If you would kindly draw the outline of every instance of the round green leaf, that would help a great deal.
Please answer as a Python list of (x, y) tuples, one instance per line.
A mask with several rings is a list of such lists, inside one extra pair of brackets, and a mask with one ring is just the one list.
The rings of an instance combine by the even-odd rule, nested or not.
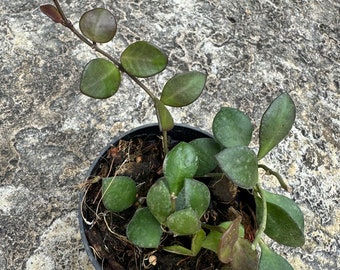
[(160, 225), (158, 221), (154, 217), (151, 213), (148, 208), (139, 208), (135, 213), (127, 227), (126, 233), (129, 240), (139, 247), (146, 248), (158, 248), (162, 234), (162, 230)]
[[(299, 247), (303, 245), (305, 241), (304, 234), (304, 220), (303, 213), (294, 201), (284, 196), (264, 191), (264, 195), (266, 199), (267, 205), (267, 222), (265, 232), (268, 236), (277, 242), (281, 244), (293, 247)], [(262, 199), (258, 196), (255, 197), (256, 205), (256, 212), (258, 224), (261, 222), (263, 213)]]
[(215, 169), (217, 165), (217, 161), (215, 158), (215, 156), (221, 149), (220, 145), (213, 139), (209, 138), (199, 138), (190, 142), (191, 145), (194, 146), (196, 152), (198, 156), (198, 168), (196, 172), (195, 176), (202, 176), (208, 173), (209, 173)]
[(124, 210), (130, 207), (134, 202), (136, 198), (136, 185), (134, 180), (128, 177), (124, 176), (115, 176), (117, 177), (104, 178), (102, 181), (102, 190), (103, 196), (102, 200), (105, 207), (109, 210), (113, 212), (119, 212)]
[(216, 114), (214, 119), (212, 128), (215, 139), (225, 147), (248, 146), (252, 136), (253, 127), (250, 120), (248, 116), (242, 112), (234, 108), (224, 107)]
[(195, 174), (198, 167), (198, 158), (194, 147), (189, 144), (190, 143), (181, 142), (175, 146), (166, 156), (164, 160), (163, 167), (164, 174), (166, 178), (169, 188), (171, 195), (173, 192), (176, 196), (183, 187), (185, 178), (192, 178)]
[(97, 8), (90, 10), (83, 14), (80, 20), (79, 25), (81, 32), (88, 38), (92, 41), (100, 43), (105, 43), (111, 40), (115, 35), (117, 28), (117, 24), (114, 16), (111, 12), (106, 9), (102, 8)]
[(164, 223), (169, 215), (171, 214), (172, 209), (171, 200), (171, 196), (168, 188), (165, 182), (165, 179), (159, 179), (152, 185), (148, 192), (147, 197), (147, 204), (150, 211), (154, 216), (160, 223)]
[(80, 83), (80, 89), (82, 93), (90, 97), (98, 99), (105, 99), (110, 97), (114, 95), (117, 91), (119, 87), (121, 79), (121, 75), (119, 70), (113, 63), (109, 61), (104, 59), (98, 58), (90, 61), (85, 67), (82, 73)]
[(227, 148), (222, 151), (216, 155), (216, 158), (220, 167), (227, 176), (232, 182), (238, 186), (246, 189), (250, 189), (254, 187), (258, 181), (258, 161), (256, 155), (252, 150), (245, 146), (239, 146), (237, 147)]
[(169, 216), (166, 222), (166, 224), (171, 231), (176, 235), (189, 235), (194, 234), (200, 230), (201, 226), (200, 220), (199, 219), (195, 211), (191, 208), (188, 208), (175, 212)]
[(157, 120), (158, 118), (159, 127), (161, 131), (167, 131), (171, 130), (174, 126), (174, 121), (169, 111), (166, 107), (159, 99), (155, 98), (154, 99), (154, 105), (156, 110)]
[(198, 217), (201, 217), (206, 211), (210, 203), (210, 192), (208, 187), (203, 183), (199, 181), (192, 179), (187, 178), (184, 182), (184, 185), (182, 189), (179, 193), (176, 200), (176, 209), (179, 210), (191, 207), (196, 213)]
[(166, 105), (176, 107), (180, 107), (188, 105), (195, 101), (201, 94), (205, 85), (206, 79), (206, 74), (195, 71), (191, 71), (193, 72), (188, 72), (176, 75), (167, 82), (164, 87), (162, 93), (161, 97), (161, 101)]
[(296, 112), (295, 105), (292, 99), (288, 93), (283, 93), (273, 101), (263, 115), (261, 121), (260, 129), (259, 134), (259, 142), (260, 146), (258, 154), (258, 159), (262, 158), (284, 138), (290, 131), (295, 120), (295, 116)]
[(167, 56), (159, 49), (155, 46), (145, 41), (137, 41), (127, 47), (124, 51), (121, 56), (121, 63), (126, 72), (137, 77), (148, 77), (159, 73), (164, 70), (167, 64)]
[(258, 270), (270, 270), (274, 269), (287, 270), (293, 270), (293, 267), (287, 262), (288, 261), (273, 251), (271, 249), (261, 242), (260, 241), (261, 253)]

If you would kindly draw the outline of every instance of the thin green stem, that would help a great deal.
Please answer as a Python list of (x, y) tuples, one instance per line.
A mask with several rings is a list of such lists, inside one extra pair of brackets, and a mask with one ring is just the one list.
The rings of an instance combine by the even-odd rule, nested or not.
[(263, 206), (262, 215), (262, 219), (258, 229), (254, 240), (252, 244), (252, 249), (255, 250), (256, 248), (256, 247), (261, 239), (262, 235), (264, 232), (266, 227), (267, 219), (267, 205), (266, 198), (265, 198), (263, 190), (259, 183), (255, 185), (255, 191), (258, 192), (262, 200), (262, 208)]
[(261, 239), (260, 238), (259, 244), (262, 250), (263, 249), (267, 247), (267, 246), (263, 240)]
[(292, 190), (292, 188), (287, 184), (285, 182), (282, 177), (278, 172), (274, 171), (265, 165), (263, 164), (258, 164), (258, 167), (264, 169), (266, 172), (266, 174), (272, 175), (276, 177), (279, 182), (281, 187), (285, 190), (289, 192), (293, 191)]
[(175, 193), (172, 193), (170, 197), (171, 201), (171, 213), (174, 213), (176, 210), (176, 203), (177, 195), (176, 197)]
[(163, 135), (162, 133), (163, 136), (162, 143), (164, 156), (166, 156), (169, 150), (168, 149), (168, 142), (167, 131), (165, 130), (162, 131)]

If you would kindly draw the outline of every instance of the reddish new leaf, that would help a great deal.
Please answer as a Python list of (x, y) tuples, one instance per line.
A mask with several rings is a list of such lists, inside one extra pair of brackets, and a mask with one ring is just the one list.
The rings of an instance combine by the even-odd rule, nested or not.
[(47, 5), (41, 5), (40, 8), (41, 11), (55, 22), (58, 23), (64, 23), (64, 21), (61, 15), (55, 6), (54, 6), (50, 4), (45, 4)]

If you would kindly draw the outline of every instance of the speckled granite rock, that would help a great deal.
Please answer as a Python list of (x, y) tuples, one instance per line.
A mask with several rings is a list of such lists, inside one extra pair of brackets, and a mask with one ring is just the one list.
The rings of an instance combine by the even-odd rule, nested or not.
[[(162, 1), (145, 0), (135, 1), (61, 1), (72, 21), (77, 21), (81, 12), (96, 6), (106, 6), (114, 12), (119, 19), (119, 32), (114, 41), (117, 50), (113, 51), (111, 45), (103, 46), (116, 55), (131, 42), (141, 38), (155, 43), (169, 55), (170, 67), (149, 84), (160, 85), (175, 72), (194, 69), (207, 71), (209, 75), (206, 90), (196, 103), (184, 109), (173, 110), (176, 121), (186, 123), (210, 130), (213, 116), (221, 106), (234, 106), (246, 111), (258, 126), (260, 115), (272, 99), (283, 89), (293, 96), (297, 106), (297, 121), (290, 135), (266, 160), (270, 166), (284, 173), (294, 189), (292, 196), (300, 205), (305, 214), (306, 232), (306, 245), (296, 250), (273, 245), (297, 269), (340, 269), (339, 144), (340, 131), (339, 86), (339, 2), (334, 0), (314, 1), (283, 0), (231, 1), (184, 1), (180, 0)], [(0, 1), (0, 66), (1, 70), (0, 109), (0, 269), (92, 269), (85, 254), (77, 228), (78, 185), (83, 179), (85, 171), (98, 152), (114, 136), (130, 128), (155, 121), (150, 101), (137, 87), (127, 80), (116, 96), (106, 101), (95, 101), (81, 95), (77, 89), (82, 65), (95, 56), (69, 32), (54, 24), (41, 14), (38, 7), (45, 1), (9, 1)], [(269, 178), (264, 177), (264, 185), (274, 188)]]

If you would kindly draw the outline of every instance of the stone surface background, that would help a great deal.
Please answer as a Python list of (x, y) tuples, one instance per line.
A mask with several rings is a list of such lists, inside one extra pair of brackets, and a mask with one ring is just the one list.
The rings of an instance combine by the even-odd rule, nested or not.
[[(288, 259), (295, 269), (340, 269), (339, 144), (340, 131), (339, 86), (339, 37), (340, 6), (337, 0), (278, 0), (200, 1), (196, 0), (74, 1), (68, 0), (61, 3), (72, 21), (76, 23), (81, 13), (93, 7), (108, 7), (119, 18), (119, 30), (113, 43), (102, 46), (116, 56), (130, 43), (140, 39), (149, 41), (159, 46), (169, 55), (169, 68), (156, 78), (146, 82), (156, 89), (177, 72), (188, 70), (206, 71), (209, 75), (206, 88), (202, 96), (196, 103), (185, 108), (172, 110), (176, 121), (210, 130), (213, 117), (221, 106), (232, 106), (244, 110), (258, 127), (261, 115), (271, 100), (283, 91), (288, 91), (297, 103), (297, 122), (288, 138), (264, 160), (270, 166), (281, 172), (295, 190), (291, 195), (305, 212), (306, 242), (303, 248), (294, 249), (273, 245), (275, 249)], [(84, 64), (96, 55), (74, 37), (72, 33), (55, 24), (40, 13), (39, 6), (49, 1), (17, 1), (1, 0), (0, 5), (0, 80), (0, 269), (92, 269), (83, 248), (77, 226), (78, 184), (82, 182), (87, 169), (98, 153), (113, 137), (133, 127), (156, 121), (148, 97), (125, 78), (120, 90), (115, 97), (105, 101), (92, 100), (78, 92), (79, 75)], [(272, 178), (264, 177), (264, 186), (275, 188)]]

